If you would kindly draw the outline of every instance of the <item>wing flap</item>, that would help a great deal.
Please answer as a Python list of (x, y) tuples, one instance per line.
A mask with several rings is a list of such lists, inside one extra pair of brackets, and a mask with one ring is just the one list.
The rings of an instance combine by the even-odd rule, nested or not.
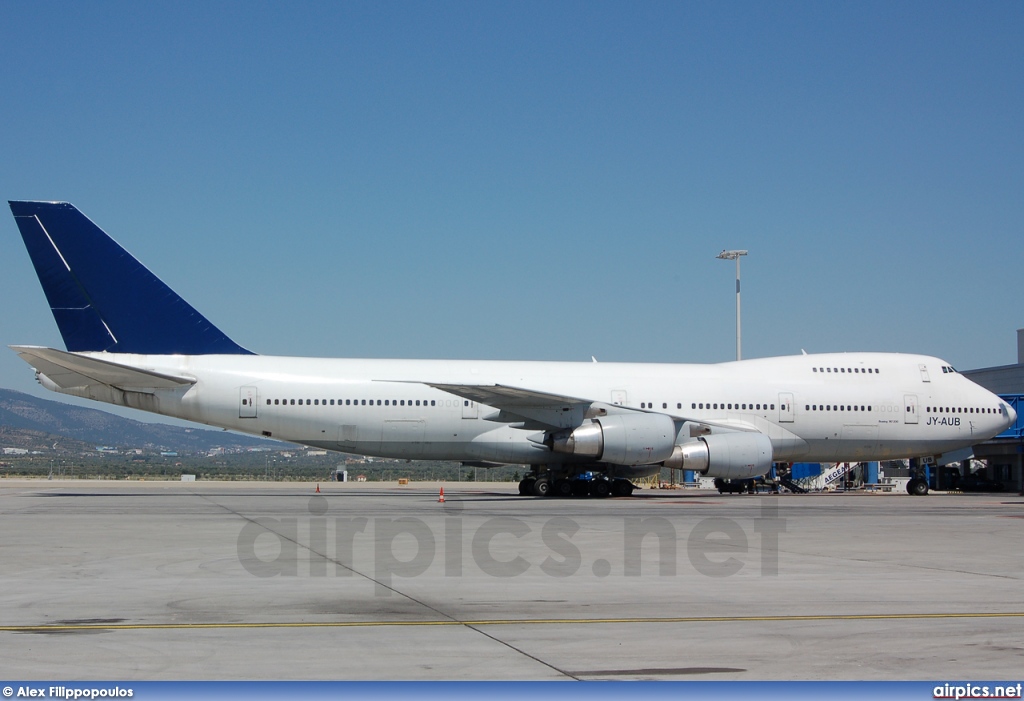
[(110, 386), (123, 390), (141, 391), (173, 388), (196, 383), (194, 378), (166, 374), (49, 348), (30, 346), (10, 346), (22, 359), (62, 389), (100, 385)]

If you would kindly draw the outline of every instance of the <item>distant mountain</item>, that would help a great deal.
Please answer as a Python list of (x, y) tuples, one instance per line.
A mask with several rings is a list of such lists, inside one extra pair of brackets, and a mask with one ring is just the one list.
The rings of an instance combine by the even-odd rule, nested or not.
[(149, 423), (127, 419), (100, 410), (79, 407), (56, 401), (40, 399), (21, 392), (0, 388), (0, 447), (4, 447), (4, 436), (19, 435), (19, 443), (37, 437), (38, 443), (52, 445), (56, 436), (97, 446), (111, 446), (123, 449), (134, 448), (170, 450), (181, 452), (205, 452), (213, 448), (242, 449), (261, 447), (276, 449), (286, 447), (290, 444), (227, 432), (195, 428), (184, 428), (156, 423)]

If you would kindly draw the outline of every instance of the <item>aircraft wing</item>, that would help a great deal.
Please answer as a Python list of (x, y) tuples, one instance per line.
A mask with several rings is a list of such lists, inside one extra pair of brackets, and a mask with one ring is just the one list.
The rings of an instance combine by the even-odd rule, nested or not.
[[(460, 397), (499, 409), (498, 413), (483, 418), (502, 423), (521, 423), (523, 428), (536, 429), (560, 429), (571, 428), (581, 425), (585, 419), (615, 414), (648, 413), (668, 413), (599, 402), (593, 400), (504, 385), (471, 385), (435, 383), (425, 382), (424, 384)], [(757, 431), (756, 427), (744, 422), (730, 421), (708, 421), (697, 418), (672, 416), (679, 423), (694, 423), (692, 430), (702, 433), (700, 427), (714, 427), (731, 431)]]
[(10, 346), (20, 357), (63, 390), (100, 384), (124, 390), (145, 391), (172, 388), (196, 383), (194, 378), (180, 377), (132, 367), (112, 362), (49, 348), (32, 346)]
[(473, 385), (424, 383), (434, 388), (490, 406), (504, 408), (567, 405), (585, 404), (589, 406), (593, 401), (569, 396), (546, 393), (527, 389), (502, 385)]
[(592, 400), (503, 385), (472, 385), (425, 382), (426, 385), (481, 404), (499, 409), (498, 413), (483, 418), (501, 423), (520, 423), (523, 428), (540, 429), (560, 429), (578, 426), (587, 418), (614, 413), (627, 413), (636, 411), (630, 408), (596, 402)]

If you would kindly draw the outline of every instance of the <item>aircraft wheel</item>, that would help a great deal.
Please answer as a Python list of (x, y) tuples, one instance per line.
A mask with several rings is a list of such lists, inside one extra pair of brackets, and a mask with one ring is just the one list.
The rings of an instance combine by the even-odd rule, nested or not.
[(619, 479), (612, 482), (611, 489), (612, 495), (617, 497), (630, 496), (633, 490), (633, 485), (627, 480)]
[(522, 496), (528, 496), (533, 494), (533, 484), (535, 480), (532, 478), (523, 478), (519, 483), (519, 494)]
[(573, 486), (569, 479), (562, 478), (555, 481), (552, 486), (553, 496), (561, 498), (567, 498), (573, 496)]
[(598, 498), (605, 498), (611, 495), (611, 486), (607, 480), (601, 479), (597, 479), (592, 482), (590, 489), (591, 495)]
[(532, 487), (532, 492), (534, 496), (544, 497), (549, 495), (551, 486), (548, 477), (542, 477), (537, 479), (536, 479)]
[(927, 481), (917, 478), (910, 480), (907, 484), (907, 490), (909, 494), (917, 496), (923, 496), (928, 494), (929, 489)]

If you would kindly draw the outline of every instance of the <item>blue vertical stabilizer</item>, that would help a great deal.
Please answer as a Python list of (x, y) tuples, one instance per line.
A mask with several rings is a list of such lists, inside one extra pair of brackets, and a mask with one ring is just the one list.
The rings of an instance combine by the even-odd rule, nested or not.
[(147, 269), (70, 203), (10, 201), (11, 208), (68, 351), (77, 352), (102, 351), (116, 353), (201, 355), (206, 354), (252, 354), (233, 341)]

